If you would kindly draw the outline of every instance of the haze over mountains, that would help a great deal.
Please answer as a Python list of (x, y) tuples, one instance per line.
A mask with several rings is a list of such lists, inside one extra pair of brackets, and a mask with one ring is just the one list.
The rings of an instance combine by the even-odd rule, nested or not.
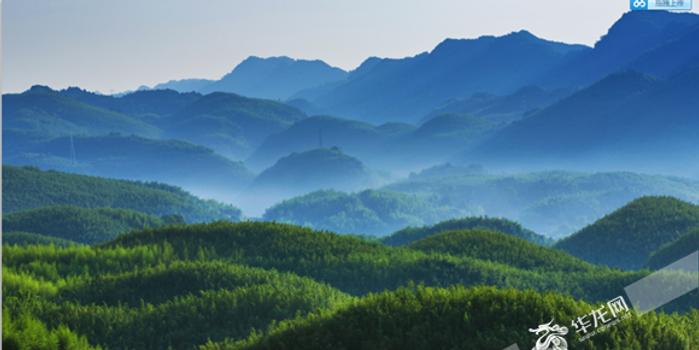
[[(60, 90), (38, 85), (23, 93), (3, 95), (2, 244), (2, 349), (121, 349), (503, 349), (516, 342), (525, 350), (539, 337), (527, 329), (547, 322), (566, 325), (586, 314), (604, 323), (605, 305), (618, 315), (589, 339), (572, 328), (566, 338), (574, 349), (699, 350), (699, 281), (695, 272), (672, 271), (652, 291), (686, 294), (642, 316), (610, 307), (627, 286), (696, 251), (699, 238), (699, 84), (697, 15), (633, 13), (625, 15), (594, 48), (551, 42), (522, 31), (503, 36), (441, 42), (433, 51), (402, 59), (369, 58), (353, 72), (344, 72), (319, 61), (251, 57), (220, 80), (182, 80), (121, 95), (103, 95), (76, 88)], [(631, 310), (640, 306), (635, 300), (625, 300)]]
[[(495, 178), (518, 178), (517, 173), (555, 169), (582, 171), (588, 174), (600, 171), (624, 171), (696, 177), (699, 171), (699, 79), (699, 15), (658, 12), (625, 14), (594, 47), (551, 42), (523, 30), (500, 37), (485, 36), (474, 39), (446, 39), (431, 51), (402, 59), (369, 58), (353, 71), (345, 72), (320, 61), (250, 57), (218, 81), (190, 80), (166, 83), (153, 90), (144, 90), (117, 96), (100, 95), (74, 87), (60, 91), (38, 85), (23, 93), (3, 95), (3, 154), (5, 163), (134, 180), (160, 181), (246, 208), (245, 197), (259, 187), (288, 189), (265, 205), (317, 190), (357, 191), (400, 180), (411, 173), (449, 162), (459, 168), (480, 163)], [(643, 186), (632, 185), (636, 194), (669, 194), (692, 200), (693, 192), (685, 192), (692, 180), (647, 181)], [(299, 156), (334, 147), (346, 157), (346, 162), (300, 161)], [(582, 218), (571, 221), (568, 228), (552, 227), (539, 217), (526, 222), (556, 236), (584, 224)], [(426, 195), (442, 196), (448, 176), (438, 176), (419, 185), (430, 189)], [(347, 180), (314, 183), (297, 179), (343, 178)], [(361, 171), (347, 171), (346, 164), (361, 164)], [(573, 205), (562, 199), (553, 208)], [(262, 215), (265, 208), (255, 207), (254, 215)], [(488, 215), (497, 206), (482, 206)], [(326, 164), (322, 171), (310, 164)], [(514, 210), (516, 217), (529, 209)], [(534, 207), (543, 208), (550, 204), (538, 203)]]

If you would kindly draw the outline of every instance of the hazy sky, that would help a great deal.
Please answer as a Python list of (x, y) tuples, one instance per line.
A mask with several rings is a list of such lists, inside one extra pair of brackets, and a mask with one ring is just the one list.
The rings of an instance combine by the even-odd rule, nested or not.
[(176, 0), (3, 0), (2, 5), (2, 85), (4, 91), (21, 91), (34, 84), (44, 84), (57, 88), (78, 86), (107, 93), (126, 90), (169, 80), (194, 77), (220, 78), (248, 55), (268, 56), (283, 55), (299, 58), (317, 58), (346, 69), (353, 69), (368, 56), (403, 57), (430, 50), (445, 38), (470, 38), (488, 34), (499, 35), (526, 28), (540, 37), (566, 42), (592, 44), (628, 9), (629, 0), (591, 0), (579, 1), (557, 0), (500, 0), (496, 1), (452, 0)]

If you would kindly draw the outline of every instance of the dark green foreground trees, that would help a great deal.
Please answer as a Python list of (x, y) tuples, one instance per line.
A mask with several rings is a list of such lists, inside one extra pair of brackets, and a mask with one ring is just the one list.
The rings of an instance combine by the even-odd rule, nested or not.
[(420, 287), (370, 295), (336, 310), (315, 313), (307, 317), (284, 322), (272, 328), (270, 332), (253, 334), (244, 341), (211, 342), (202, 348), (206, 350), (243, 349), (255, 350), (292, 349), (314, 350), (337, 349), (380, 349), (391, 350), (414, 349), (466, 349), (501, 350), (516, 342), (523, 349), (528, 349), (538, 338), (527, 330), (553, 320), (572, 329), (567, 337), (571, 349), (686, 350), (699, 348), (699, 311), (686, 316), (650, 315), (626, 319), (609, 330), (581, 343), (569, 321), (589, 312), (594, 306), (557, 294), (540, 294), (532, 291), (500, 290), (491, 287), (467, 289), (459, 286), (442, 289)]
[[(220, 223), (172, 226), (130, 233), (102, 246), (7, 245), (3, 247), (3, 313), (7, 322), (3, 324), (3, 349), (88, 349), (95, 346), (110, 349), (229, 349), (500, 349), (515, 342), (528, 347), (534, 341), (527, 329), (549, 321), (552, 316), (561, 321), (589, 311), (591, 306), (621, 294), (624, 286), (644, 276), (647, 272), (624, 272), (587, 264), (563, 253), (494, 231), (451, 231), (420, 240), (407, 247), (390, 247), (363, 239), (274, 223)], [(687, 308), (672, 316), (651, 314), (629, 320), (584, 344), (574, 344), (571, 349), (697, 350), (697, 311)], [(586, 301), (577, 301), (568, 294)]]

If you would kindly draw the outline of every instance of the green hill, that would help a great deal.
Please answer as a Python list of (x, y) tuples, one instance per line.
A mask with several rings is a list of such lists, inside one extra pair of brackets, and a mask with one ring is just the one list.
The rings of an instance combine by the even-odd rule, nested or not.
[(72, 87), (59, 92), (63, 95), (68, 96), (86, 103), (141, 118), (150, 122), (156, 123), (160, 118), (168, 116), (182, 109), (200, 99), (202, 95), (195, 93), (179, 93), (173, 90), (141, 90), (129, 93), (121, 96), (107, 95), (103, 95), (87, 91), (76, 87)]
[(470, 229), (489, 229), (511, 235), (540, 245), (544, 245), (550, 243), (549, 239), (525, 228), (515, 222), (501, 218), (477, 217), (467, 217), (469, 218), (453, 219), (441, 222), (430, 226), (416, 227), (408, 227), (398, 231), (382, 239), (382, 243), (392, 246), (406, 245), (425, 238), (434, 235), (448, 231)]
[(33, 209), (7, 214), (3, 217), (2, 224), (4, 230), (29, 232), (79, 243), (92, 244), (109, 241), (121, 234), (134, 230), (160, 226), (169, 223), (159, 217), (126, 209), (104, 208), (82, 208), (74, 206), (53, 206)]
[[(77, 301), (84, 303), (101, 303), (114, 306), (122, 303), (137, 307), (142, 301), (152, 304), (160, 304), (176, 297), (196, 294), (200, 291), (240, 288), (263, 284), (297, 288), (316, 288), (324, 291), (327, 295), (326, 306), (331, 302), (347, 298), (342, 293), (314, 282), (310, 279), (291, 274), (216, 261), (180, 261), (167, 266), (159, 265), (141, 270), (133, 270), (126, 272), (100, 275), (65, 287), (59, 293), (61, 299)], [(169, 285), (171, 288), (161, 289), (163, 285)]]
[(332, 189), (349, 191), (361, 189), (371, 186), (374, 179), (371, 173), (360, 160), (344, 153), (339, 148), (321, 148), (298, 153), (293, 153), (280, 159), (271, 167), (259, 174), (253, 182), (250, 190), (257, 193), (258, 191), (291, 195), (296, 195), (323, 189)]
[(13, 232), (2, 232), (2, 244), (15, 245), (48, 245), (52, 244), (58, 246), (68, 246), (76, 244), (76, 242), (55, 237), (33, 233), (12, 231)]
[[(59, 91), (43, 86), (35, 86), (20, 94), (3, 94), (3, 155), (6, 162), (17, 164), (27, 158), (27, 153), (37, 153), (37, 147), (55, 138), (68, 138), (72, 136), (99, 137), (114, 133), (139, 136), (151, 139), (166, 140), (171, 138), (186, 141), (212, 149), (219, 154), (236, 159), (245, 159), (270, 135), (282, 131), (295, 122), (305, 118), (305, 114), (294, 107), (275, 101), (249, 98), (229, 93), (214, 93), (207, 95), (196, 93), (181, 93), (171, 90), (138, 91), (121, 96), (102, 95), (74, 87)], [(69, 152), (68, 143), (60, 143), (58, 150)]]
[[(420, 245), (441, 240), (460, 241), (447, 235), (430, 237), (411, 248), (393, 247), (351, 236), (332, 234), (289, 225), (256, 222), (220, 223), (172, 226), (133, 232), (101, 246), (3, 246), (3, 311), (12, 321), (29, 317), (38, 325), (3, 337), (22, 343), (47, 339), (52, 331), (60, 329), (88, 343), (106, 348), (165, 349), (169, 347), (188, 349), (209, 342), (224, 345), (249, 337), (248, 344), (292, 329), (324, 330), (326, 321), (346, 312), (364, 320), (358, 323), (343, 318), (320, 346), (303, 337), (285, 347), (271, 342), (270, 348), (324, 348), (344, 345), (342, 322), (347, 322), (347, 331), (363, 333), (367, 346), (381, 348), (400, 341), (395, 335), (421, 333), (433, 346), (456, 340), (478, 344), (477, 334), (489, 334), (460, 322), (499, 326), (492, 332), (504, 343), (531, 341), (527, 329), (555, 318), (562, 320), (589, 313), (592, 306), (561, 295), (488, 288), (466, 289), (462, 286), (484, 285), (565, 293), (593, 302), (608, 300), (618, 295), (624, 286), (644, 276), (647, 272), (623, 272), (582, 263), (572, 266), (573, 257), (499, 233), (482, 232), (470, 238), (483, 249), (467, 249), (468, 243), (453, 253), (434, 244)], [(664, 343), (687, 348), (692, 340), (691, 326), (698, 316), (683, 308), (684, 315), (666, 316), (649, 315), (624, 322), (634, 322), (621, 333), (609, 332), (612, 336), (645, 344)], [(447, 289), (426, 288), (390, 290), (418, 284), (443, 287), (461, 285)], [(448, 333), (437, 333), (426, 325), (432, 325)], [(47, 329), (31, 337), (30, 329)], [(453, 339), (450, 328), (463, 333)], [(508, 257), (500, 254), (499, 248), (511, 252)], [(617, 344), (609, 340), (595, 345)], [(359, 323), (370, 328), (354, 329)], [(657, 330), (675, 329), (675, 334)], [(362, 296), (348, 297), (344, 292)], [(307, 329), (306, 322), (316, 325)]]
[(128, 209), (158, 216), (177, 215), (184, 217), (187, 222), (197, 222), (217, 220), (228, 220), (237, 221), (241, 219), (240, 209), (212, 201), (202, 200), (176, 187), (157, 183), (148, 183), (111, 179), (52, 171), (44, 171), (34, 168), (2, 165), (2, 198), (4, 214), (30, 209), (59, 205), (71, 205), (88, 208), (107, 207)]
[(671, 242), (664, 245), (656, 251), (652, 253), (646, 265), (652, 269), (658, 269), (666, 266), (699, 250), (699, 227), (692, 230), (688, 233)]
[(55, 137), (69, 135), (99, 135), (116, 132), (154, 137), (159, 135), (159, 130), (146, 122), (135, 117), (112, 110), (80, 101), (58, 91), (42, 86), (35, 86), (21, 94), (7, 94), (2, 96), (3, 131), (7, 131), (22, 138), (3, 139), (3, 153), (5, 160), (22, 149), (16, 149), (18, 145), (48, 140)]
[(591, 300), (597, 300), (605, 297), (644, 274), (627, 273), (589, 266), (581, 266), (579, 270), (573, 272), (560, 269), (544, 273), (521, 269), (516, 266), (465, 255), (453, 255), (442, 253), (427, 253), (414, 249), (391, 247), (350, 236), (315, 231), (291, 225), (249, 222), (236, 224), (220, 222), (211, 224), (171, 227), (143, 231), (121, 236), (108, 246), (130, 248), (154, 244), (172, 251), (177, 258), (191, 257), (203, 250), (218, 259), (228, 259), (232, 262), (294, 273), (327, 283), (347, 293), (358, 295), (395, 288), (413, 281), (435, 286), (487, 284), (509, 287), (564, 291)]
[(632, 202), (588, 226), (571, 236), (557, 243), (556, 247), (566, 251), (573, 255), (590, 262), (628, 269), (637, 269), (645, 266), (651, 254), (665, 244), (675, 240), (692, 228), (699, 226), (699, 206), (694, 205), (671, 197), (643, 197)]
[[(143, 249), (89, 252), (91, 248), (76, 248), (61, 251), (54, 247), (36, 247), (25, 249), (9, 249), (11, 257), (6, 260), (3, 278), (4, 309), (14, 317), (29, 314), (45, 323), (49, 329), (63, 327), (87, 338), (91, 344), (97, 344), (106, 348), (153, 349), (179, 348), (190, 349), (209, 340), (221, 340), (227, 337), (241, 338), (247, 336), (252, 329), (263, 329), (274, 321), (292, 318), (320, 308), (332, 307), (349, 299), (346, 295), (309, 279), (287, 274), (218, 262), (176, 262), (167, 265), (153, 264), (154, 260), (133, 264), (125, 264), (127, 260), (136, 257)], [(51, 266), (51, 254), (62, 254), (64, 259), (53, 264), (57, 271), (73, 268), (78, 270), (94, 265), (112, 265), (99, 273), (85, 274), (76, 271), (77, 275), (45, 275), (36, 262), (41, 261)], [(35, 263), (14, 260), (15, 253), (35, 253)], [(16, 300), (26, 295), (33, 292), (32, 304), (22, 304)], [(155, 250), (147, 250), (151, 257), (161, 261), (166, 255)], [(19, 340), (26, 342), (36, 338), (26, 336)], [(83, 264), (77, 264), (72, 259), (80, 259)]]
[(482, 229), (473, 229), (471, 230), (448, 231), (431, 235), (410, 244), (410, 248), (430, 253), (444, 253), (457, 256), (466, 256), (504, 264), (527, 270), (560, 271), (585, 271), (591, 268), (587, 263), (562, 252), (546, 248), (500, 232)]
[(564, 326), (571, 326), (566, 338), (572, 349), (643, 349), (664, 350), (693, 349), (699, 346), (699, 333), (694, 325), (699, 321), (699, 312), (686, 317), (668, 316), (632, 317), (612, 327), (610, 331), (600, 333), (580, 345), (578, 340), (580, 336), (569, 322), (579, 316), (587, 314), (595, 307), (557, 294), (538, 294), (530, 291), (500, 290), (489, 288), (466, 289), (460, 286), (446, 289), (423, 288), (405, 289), (368, 296), (359, 301), (328, 312), (321, 313), (279, 324), (264, 334), (256, 334), (241, 342), (208, 343), (203, 349), (208, 350), (241, 349), (301, 349), (305, 350), (344, 349), (504, 349), (517, 342), (522, 350), (535, 343), (537, 337), (527, 330), (554, 320)]
[(37, 145), (28, 152), (9, 161), (12, 165), (28, 165), (65, 171), (77, 172), (93, 175), (136, 180), (165, 182), (186, 188), (194, 192), (207, 195), (219, 193), (220, 197), (231, 196), (235, 191), (244, 187), (252, 180), (252, 174), (242, 163), (229, 160), (207, 148), (182, 141), (148, 139), (132, 135), (109, 134), (105, 136), (81, 137), (61, 137)]
[(459, 213), (451, 217), (478, 216), (504, 217), (516, 221), (540, 234), (553, 238), (564, 238), (618, 208), (639, 197), (661, 195), (671, 196), (687, 201), (699, 203), (699, 182), (691, 179), (620, 172), (585, 173), (561, 171), (550, 171), (514, 174), (492, 174), (467, 167), (446, 169), (442, 167), (441, 171), (427, 170), (402, 181), (387, 185), (383, 189), (429, 198), (441, 206), (453, 209)]
[(217, 92), (202, 97), (198, 100), (175, 113), (171, 117), (163, 119), (162, 126), (168, 136), (203, 145), (215, 150), (219, 153), (234, 159), (244, 159), (270, 135), (280, 132), (299, 120), (306, 118), (305, 114), (294, 107), (275, 101), (248, 98), (234, 94)]
[[(297, 122), (287, 129), (268, 137), (250, 157), (246, 162), (254, 169), (263, 169), (272, 165), (276, 161), (292, 152), (300, 152), (321, 147), (338, 147), (348, 153), (358, 157), (370, 165), (385, 165), (390, 159), (385, 153), (384, 144), (390, 140), (404, 134), (413, 128), (398, 128), (374, 125), (354, 120), (337, 118), (328, 116), (315, 116)], [(377, 152), (380, 148), (381, 152)]]
[(286, 200), (267, 209), (263, 217), (264, 220), (291, 223), (341, 233), (359, 233), (371, 235), (382, 235), (403, 227), (413, 225), (420, 225), (433, 222), (456, 215), (456, 211), (443, 208), (415, 195), (410, 195), (389, 191), (366, 190), (358, 193), (351, 194), (334, 191), (320, 191)]

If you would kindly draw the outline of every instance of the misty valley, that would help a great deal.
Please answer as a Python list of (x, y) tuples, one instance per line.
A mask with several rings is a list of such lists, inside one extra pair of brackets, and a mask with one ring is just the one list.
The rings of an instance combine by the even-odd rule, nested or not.
[[(2, 348), (23, 350), (84, 349), (479, 349), (529, 349), (544, 332), (558, 332), (555, 349), (699, 350), (699, 14), (639, 11), (624, 14), (593, 47), (547, 40), (526, 31), (468, 39), (446, 39), (430, 51), (403, 58), (369, 58), (349, 72), (318, 60), (250, 56), (221, 78), (173, 80), (116, 94), (104, 94), (77, 87), (59, 88), (36, 84), (24, 92), (2, 94)], [(655, 281), (653, 292), (673, 297), (642, 313), (632, 291), (644, 281)]]

